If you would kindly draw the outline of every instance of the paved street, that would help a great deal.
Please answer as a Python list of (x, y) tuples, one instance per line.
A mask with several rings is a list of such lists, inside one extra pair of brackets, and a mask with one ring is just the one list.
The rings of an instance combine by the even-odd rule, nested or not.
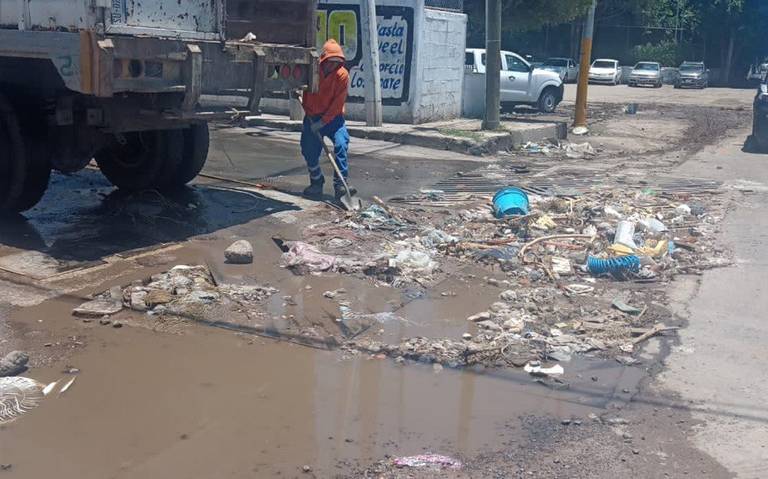
[[(94, 167), (70, 176), (56, 174), (43, 201), (26, 215), (0, 222), (0, 356), (17, 349), (30, 353), (28, 376), (44, 384), (77, 376), (71, 387), (0, 429), (0, 475), (17, 478), (252, 477), (653, 477), (760, 478), (768, 476), (766, 388), (762, 364), (768, 329), (761, 317), (766, 266), (761, 242), (768, 234), (764, 210), (768, 201), (768, 156), (741, 152), (750, 122), (751, 90), (655, 90), (594, 86), (595, 116), (591, 136), (570, 139), (575, 143), (589, 142), (597, 152), (585, 158), (569, 157), (563, 152), (511, 151), (483, 157), (353, 138), (352, 179), (369, 205), (377, 195), (394, 214), (387, 217), (347, 215), (326, 204), (297, 197), (307, 179), (295, 132), (216, 125), (208, 166), (192, 188), (167, 196), (154, 191), (126, 195), (115, 190)], [(483, 250), (502, 251), (494, 241), (545, 236), (546, 231), (491, 219), (489, 199), (498, 184), (517, 184), (565, 199), (554, 200), (549, 221), (567, 223), (574, 208), (584, 220), (616, 233), (604, 206), (640, 202), (672, 224), (677, 203), (704, 207), (703, 221), (690, 214), (675, 226), (675, 239), (700, 253), (708, 267), (686, 266), (652, 280), (622, 281), (574, 270), (554, 279), (553, 268), (515, 260), (479, 259)], [(173, 301), (149, 312), (127, 308), (116, 314), (81, 319), (71, 311), (95, 296), (133, 301), (130, 288), (144, 288), (177, 265), (202, 265), (223, 297), (227, 285), (237, 292), (199, 317), (190, 310), (172, 315)], [(464, 340), (496, 354), (484, 338), (496, 335), (466, 320), (484, 310), (493, 319), (502, 293), (519, 306), (518, 314), (527, 317), (530, 338), (515, 336), (505, 320), (501, 356), (458, 364), (439, 355)], [(492, 232), (483, 245), (436, 249), (432, 259), (441, 263), (433, 277), (395, 273), (380, 258), (395, 259), (406, 243), (414, 250), (437, 224), (474, 236)], [(290, 240), (308, 241), (331, 251), (333, 243), (366, 258), (360, 270), (305, 274), (286, 266), (279, 246)], [(462, 469), (435, 471), (394, 467), (392, 459), (430, 452), (462, 460)], [(253, 265), (226, 264), (224, 251), (235, 239), (247, 239), (254, 247)], [(565, 368), (560, 379), (528, 374), (520, 367), (536, 356)], [(586, 323), (597, 332), (617, 324), (582, 352), (563, 352), (566, 339), (592, 334)], [(559, 240), (534, 253), (548, 259), (548, 247), (569, 258), (584, 260), (581, 244)], [(374, 315), (375, 324), (358, 335), (325, 337), (325, 332), (355, 327), (356, 322)], [(681, 327), (626, 348), (642, 332), (661, 323)], [(403, 351), (414, 337), (441, 345), (417, 357)], [(612, 305), (617, 296), (644, 309), (625, 314)], [(620, 108), (630, 100), (643, 105), (637, 115), (625, 115)], [(669, 269), (691, 252), (657, 261)], [(594, 292), (563, 294), (575, 283)]]
[[(755, 89), (716, 88), (712, 87), (704, 90), (694, 89), (674, 89), (672, 85), (665, 85), (659, 89), (647, 87), (639, 87), (633, 88), (626, 85), (609, 86), (592, 84), (589, 88), (591, 101), (601, 103), (614, 103), (621, 104), (634, 103), (647, 104), (651, 103), (732, 108), (745, 107), (751, 105), (755, 95)], [(577, 86), (573, 84), (567, 84), (565, 90), (564, 100), (568, 102), (575, 102)]]

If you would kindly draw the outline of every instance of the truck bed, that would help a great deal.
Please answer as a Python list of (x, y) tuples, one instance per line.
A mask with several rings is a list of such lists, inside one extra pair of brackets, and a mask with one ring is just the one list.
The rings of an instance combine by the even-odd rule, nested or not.
[(259, 42), (300, 46), (314, 46), (314, 12), (317, 0), (72, 0), (0, 0), (0, 28), (24, 30), (70, 32), (90, 30), (109, 35), (135, 35), (192, 40), (211, 40), (240, 39), (250, 32), (254, 34)]

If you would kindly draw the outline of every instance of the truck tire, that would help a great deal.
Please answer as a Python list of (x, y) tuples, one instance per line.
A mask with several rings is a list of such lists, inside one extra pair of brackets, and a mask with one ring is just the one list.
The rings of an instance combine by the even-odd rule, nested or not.
[(15, 214), (28, 210), (37, 204), (45, 193), (49, 182), (51, 170), (45, 150), (47, 143), (42, 139), (35, 138), (31, 136), (24, 137), (16, 112), (4, 96), (0, 95), (0, 214)]
[(209, 129), (207, 123), (198, 123), (192, 125), (190, 128), (183, 130), (184, 144), (182, 161), (179, 166), (179, 170), (173, 181), (175, 186), (181, 186), (185, 185), (194, 179), (202, 170), (208, 157), (210, 141), (209, 136)]
[(96, 160), (104, 176), (116, 187), (131, 191), (150, 189), (164, 189), (173, 185), (176, 181), (175, 177), (182, 162), (184, 149), (184, 136), (182, 130), (152, 130), (148, 131), (127, 133), (123, 135), (124, 141), (119, 141), (116, 137), (110, 144), (95, 155)]
[(545, 113), (553, 113), (556, 108), (558, 103), (557, 98), (557, 90), (552, 87), (546, 87), (542, 93), (538, 101), (538, 111)]

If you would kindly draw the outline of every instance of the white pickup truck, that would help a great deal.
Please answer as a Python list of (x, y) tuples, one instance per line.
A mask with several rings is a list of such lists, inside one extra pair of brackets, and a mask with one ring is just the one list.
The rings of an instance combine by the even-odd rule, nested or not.
[[(502, 110), (508, 111), (518, 105), (530, 105), (543, 112), (549, 113), (554, 112), (558, 104), (562, 101), (564, 92), (564, 84), (559, 74), (556, 72), (535, 68), (519, 55), (512, 52), (501, 50), (501, 90), (500, 95)], [(465, 66), (467, 72), (485, 74), (486, 70), (486, 49), (466, 49)]]

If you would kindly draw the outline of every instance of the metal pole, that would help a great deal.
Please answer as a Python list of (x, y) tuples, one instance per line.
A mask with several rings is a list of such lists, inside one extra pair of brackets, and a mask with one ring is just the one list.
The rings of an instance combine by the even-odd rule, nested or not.
[(366, 52), (366, 63), (368, 66), (368, 73), (365, 78), (366, 101), (366, 122), (367, 126), (382, 126), (383, 121), (382, 100), (380, 67), (378, 33), (375, 0), (367, 0), (362, 2), (364, 12), (362, 16), (364, 43), (364, 52)]
[(578, 128), (587, 128), (587, 105), (589, 78), (589, 72), (591, 64), (592, 48), (594, 28), (594, 23), (597, 0), (593, 0), (593, 3), (589, 10), (585, 24), (582, 41), (582, 46), (577, 94), (574, 126)]
[(486, 89), (485, 116), (482, 127), (485, 130), (494, 130), (499, 128), (500, 124), (500, 86), (501, 64), (500, 48), (501, 40), (501, 0), (486, 0)]

